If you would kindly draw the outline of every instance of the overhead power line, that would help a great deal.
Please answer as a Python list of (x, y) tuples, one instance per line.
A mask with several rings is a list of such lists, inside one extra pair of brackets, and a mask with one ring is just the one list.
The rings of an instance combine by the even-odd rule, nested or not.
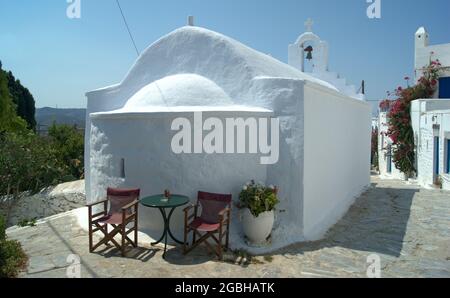
[(123, 20), (128, 32), (133, 45), (135, 50), (136, 50), (137, 56), (141, 55), (140, 54), (135, 42), (135, 41), (132, 34), (127, 22), (124, 14), (120, 4), (119, 1), (120, 0), (116, 0), (116, 2), (118, 6), (122, 16)]

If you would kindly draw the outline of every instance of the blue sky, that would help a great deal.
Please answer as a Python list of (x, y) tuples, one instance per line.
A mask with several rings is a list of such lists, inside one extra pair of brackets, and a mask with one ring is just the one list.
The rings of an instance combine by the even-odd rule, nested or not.
[[(287, 48), (304, 30), (304, 21), (311, 16), (315, 23), (313, 31), (330, 44), (330, 70), (340, 73), (355, 85), (359, 85), (362, 79), (366, 80), (368, 99), (378, 99), (384, 97), (387, 91), (403, 83), (405, 75), (413, 76), (414, 48), (414, 32), (421, 26), (427, 26), (432, 44), (450, 43), (450, 0), (413, 1), (409, 0), (382, 0), (382, 19), (369, 19), (366, 14), (367, 5), (366, 0), (163, 0), (121, 0), (121, 4), (138, 47), (141, 51), (158, 38), (185, 24), (188, 15), (194, 15), (196, 25), (215, 30), (238, 40), (249, 46), (287, 62)], [(37, 107), (86, 107), (84, 92), (120, 82), (136, 59), (136, 55), (114, 0), (81, 0), (81, 19), (70, 19), (66, 17), (67, 0), (0, 0), (0, 58), (4, 68), (12, 71), (34, 95)]]

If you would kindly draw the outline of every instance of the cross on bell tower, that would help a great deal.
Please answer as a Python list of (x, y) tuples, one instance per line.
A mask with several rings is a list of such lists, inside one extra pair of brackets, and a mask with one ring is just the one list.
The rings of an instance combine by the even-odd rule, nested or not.
[(312, 27), (314, 24), (313, 20), (310, 18), (309, 17), (305, 23), (304, 23), (306, 30), (306, 32), (312, 32)]

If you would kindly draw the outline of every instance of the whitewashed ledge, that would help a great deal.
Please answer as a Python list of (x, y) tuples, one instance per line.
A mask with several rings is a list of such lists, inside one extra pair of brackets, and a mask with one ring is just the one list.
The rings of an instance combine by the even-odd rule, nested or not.
[(38, 193), (33, 195), (27, 192), (23, 193), (17, 201), (16, 200), (8, 212), (8, 202), (11, 198), (5, 196), (0, 198), (0, 214), (7, 218), (7, 226), (12, 226), (16, 225), (22, 220), (30, 220), (34, 219), (38, 220), (79, 208), (85, 205), (85, 185), (84, 180), (65, 183), (44, 189)]

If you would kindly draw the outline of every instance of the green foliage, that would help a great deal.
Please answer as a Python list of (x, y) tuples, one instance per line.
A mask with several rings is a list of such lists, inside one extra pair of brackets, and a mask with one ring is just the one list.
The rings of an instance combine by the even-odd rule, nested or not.
[(265, 255), (264, 258), (265, 261), (269, 263), (273, 262), (274, 258), (274, 257), (269, 255)]
[(374, 128), (373, 130), (372, 128), (371, 147), (371, 163), (373, 167), (377, 169), (379, 168), (378, 155), (378, 128)]
[(23, 219), (19, 221), (17, 225), (20, 227), (28, 227), (26, 226), (32, 227), (36, 226), (37, 219), (35, 218), (31, 219)]
[(390, 106), (390, 110), (388, 114), (388, 122), (389, 128), (387, 134), (393, 141), (393, 160), (397, 169), (398, 169), (410, 177), (416, 172), (415, 165), (415, 151), (414, 136), (411, 121), (410, 109), (412, 100), (431, 98), (436, 90), (441, 65), (439, 61), (431, 61), (429, 66), (423, 70), (423, 75), (416, 85), (405, 89), (398, 87), (393, 94), (396, 98)]
[(1, 62), (0, 64), (0, 74), (6, 78), (7, 86), (11, 100), (14, 105), (16, 115), (25, 120), (28, 129), (35, 130), (36, 126), (35, 113), (35, 101), (32, 95), (27, 88), (24, 87), (19, 80), (16, 79), (11, 71), (7, 72), (1, 69)]
[(17, 194), (24, 191), (29, 191), (36, 192), (47, 186), (56, 184), (65, 181), (65, 177), (70, 174), (68, 167), (58, 160), (56, 150), (52, 147), (52, 143), (47, 139), (39, 137), (31, 133), (26, 134), (4, 133), (0, 135), (0, 195), (9, 194)]
[(6, 240), (4, 241), (0, 241), (0, 278), (13, 278), (17, 277), (21, 269), (25, 266), (27, 261), (27, 257), (22, 248), (19, 242)]
[(3, 216), (0, 215), (0, 241), (4, 241), (6, 238), (6, 221)]
[(52, 146), (55, 150), (57, 158), (63, 163), (68, 166), (71, 175), (77, 179), (82, 178), (84, 171), (84, 136), (79, 132), (75, 126), (63, 125), (57, 125), (54, 123), (49, 129), (49, 136), (52, 142)]
[(25, 266), (27, 261), (27, 257), (22, 248), (19, 242), (15, 241), (6, 240), (5, 223), (4, 217), (0, 216), (0, 278), (12, 278), (16, 277), (21, 269)]
[(240, 207), (244, 208), (248, 208), (255, 217), (257, 217), (262, 213), (274, 210), (276, 206), (279, 202), (277, 195), (277, 187), (267, 187), (263, 185), (255, 183), (254, 181), (251, 182), (246, 184), (240, 194)]
[(26, 131), (26, 122), (21, 118), (16, 115), (15, 106), (11, 98), (8, 87), (8, 80), (5, 74), (1, 69), (1, 61), (0, 64), (0, 132), (9, 131), (23, 132)]
[(30, 92), (17, 81), (11, 72), (7, 73), (1, 69), (0, 61), (0, 195), (11, 194), (16, 195), (24, 191), (36, 192), (46, 187), (62, 182), (70, 181), (82, 178), (84, 171), (84, 136), (73, 127), (53, 125), (50, 129), (49, 137), (39, 137), (32, 131), (36, 125), (34, 118), (34, 100)]

